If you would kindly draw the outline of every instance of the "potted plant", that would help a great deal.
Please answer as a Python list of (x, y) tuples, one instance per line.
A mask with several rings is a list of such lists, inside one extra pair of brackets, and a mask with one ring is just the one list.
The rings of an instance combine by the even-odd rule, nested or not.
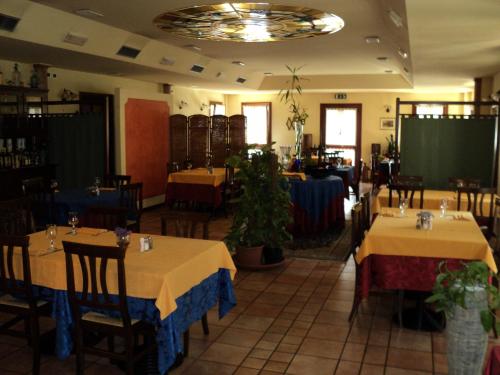
[(238, 170), (235, 175), (235, 179), (241, 186), (242, 192), (236, 203), (237, 207), (234, 214), (232, 226), (225, 240), (229, 247), (236, 250), (236, 261), (239, 266), (257, 268), (263, 265), (263, 249), (281, 249), (285, 241), (291, 238), (287, 230), (287, 226), (290, 221), (289, 209), (290, 205), (290, 200), (286, 178), (282, 174), (282, 166), (278, 163), (277, 156), (272, 150), (270, 146), (264, 146), (260, 151), (248, 157), (247, 149), (243, 150), (239, 155), (230, 157), (227, 161), (229, 165)]
[(443, 311), (447, 317), (447, 343), (448, 369), (450, 375), (477, 375), (481, 374), (488, 341), (488, 332), (493, 328), (494, 320), (493, 311), (500, 306), (500, 295), (498, 289), (489, 282), (496, 276), (483, 261), (473, 261), (475, 262), (463, 263), (462, 269), (450, 270), (445, 262), (441, 262), (438, 269), (439, 273), (436, 280), (432, 296), (428, 298), (426, 302), (435, 304), (437, 311)]
[(295, 130), (295, 154), (296, 160), (300, 160), (302, 149), (303, 128), (308, 115), (306, 111), (297, 100), (297, 96), (302, 95), (302, 82), (306, 80), (305, 78), (299, 76), (298, 71), (303, 67), (291, 67), (286, 65), (287, 70), (291, 73), (291, 79), (286, 81), (287, 87), (286, 89), (282, 89), (279, 93), (280, 101), (289, 105), (289, 109), (290, 115), (287, 119), (286, 124), (288, 130)]

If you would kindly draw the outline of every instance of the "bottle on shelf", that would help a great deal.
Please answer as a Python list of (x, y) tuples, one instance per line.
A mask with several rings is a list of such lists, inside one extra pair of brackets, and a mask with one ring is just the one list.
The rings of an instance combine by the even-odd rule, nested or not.
[(19, 70), (17, 62), (16, 64), (15, 62), (12, 74), (12, 81), (15, 86), (20, 86), (21, 84), (21, 73)]

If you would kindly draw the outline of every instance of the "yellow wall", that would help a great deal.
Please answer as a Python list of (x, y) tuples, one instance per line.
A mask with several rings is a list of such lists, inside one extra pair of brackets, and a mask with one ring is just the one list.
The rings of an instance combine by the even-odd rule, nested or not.
[[(380, 118), (395, 117), (395, 105), (397, 96), (402, 100), (429, 100), (460, 101), (464, 100), (464, 93), (420, 93), (416, 94), (410, 93), (403, 93), (372, 92), (368, 93), (347, 93), (347, 100), (335, 100), (332, 93), (304, 93), (300, 98), (300, 103), (306, 108), (309, 115), (304, 128), (304, 133), (313, 133), (313, 143), (318, 144), (320, 133), (320, 104), (327, 103), (362, 103), (362, 158), (369, 163), (372, 143), (381, 143), (384, 151), (387, 143), (386, 138), (393, 132), (380, 129)], [(244, 95), (226, 95), (227, 104), (226, 113), (230, 115), (241, 113), (241, 102), (272, 102), (272, 139), (278, 145), (292, 145), (294, 141), (294, 132), (287, 130), (285, 123), (288, 116), (288, 107), (281, 102), (276, 94), (246, 94)], [(461, 107), (453, 106), (449, 108), (449, 113), (461, 113)], [(384, 106), (391, 105), (391, 111), (386, 113)], [(406, 106), (406, 113), (411, 110)]]
[[(225, 95), (221, 93), (208, 90), (195, 89), (175, 86), (172, 93), (173, 99), (173, 104), (171, 108), (171, 114), (183, 114), (187, 116), (195, 114), (202, 114), (209, 115), (209, 105), (210, 101), (225, 103)], [(183, 101), (187, 103), (183, 108), (179, 108), (180, 102)], [(202, 104), (206, 104), (202, 110)]]

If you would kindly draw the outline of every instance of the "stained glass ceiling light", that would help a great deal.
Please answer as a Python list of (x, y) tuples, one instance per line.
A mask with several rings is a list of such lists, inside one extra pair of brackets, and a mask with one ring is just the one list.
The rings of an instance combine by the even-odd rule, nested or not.
[(166, 32), (190, 38), (220, 41), (251, 42), (268, 42), (304, 38), (334, 33), (344, 28), (344, 21), (336, 15), (304, 7), (277, 5), (265, 3), (224, 3), (222, 4), (195, 6), (161, 14), (154, 19), (154, 24)]

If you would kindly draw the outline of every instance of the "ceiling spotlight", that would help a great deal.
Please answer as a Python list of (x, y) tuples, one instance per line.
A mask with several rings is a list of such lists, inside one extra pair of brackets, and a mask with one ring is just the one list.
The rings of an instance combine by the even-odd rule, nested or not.
[(79, 9), (74, 12), (78, 15), (86, 17), (104, 17), (104, 14), (94, 10), (90, 9)]
[(407, 59), (408, 57), (408, 53), (402, 49), (399, 49), (398, 52), (400, 56), (404, 59)]
[(88, 38), (88, 37), (82, 34), (72, 33), (74, 32), (70, 32), (65, 35), (65, 36), (63, 40), (65, 43), (75, 44), (74, 45), (82, 46), (87, 42)]
[(399, 28), (403, 26), (403, 22), (401, 17), (398, 13), (391, 9), (388, 12), (389, 17), (394, 24), (395, 26)]
[(380, 38), (377, 36), (369, 36), (365, 37), (365, 42), (368, 44), (379, 44), (380, 42)]
[(201, 47), (198, 46), (193, 44), (188, 44), (190, 45), (185, 45), (182, 47), (189, 49), (199, 52), (202, 50)]
[(232, 61), (232, 64), (242, 66), (242, 67), (245, 66), (245, 63), (241, 61)]
[(162, 58), (159, 63), (163, 65), (174, 65), (175, 61), (175, 60), (165, 57), (162, 57)]
[(387, 61), (388, 59), (388, 58), (384, 56), (379, 56), (381, 57), (377, 57), (377, 60), (382, 61)]
[(393, 73), (393, 70), (385, 70), (385, 73), (389, 74)]
[(264, 75), (267, 76), (271, 76), (274, 74), (271, 72), (264, 72)]

